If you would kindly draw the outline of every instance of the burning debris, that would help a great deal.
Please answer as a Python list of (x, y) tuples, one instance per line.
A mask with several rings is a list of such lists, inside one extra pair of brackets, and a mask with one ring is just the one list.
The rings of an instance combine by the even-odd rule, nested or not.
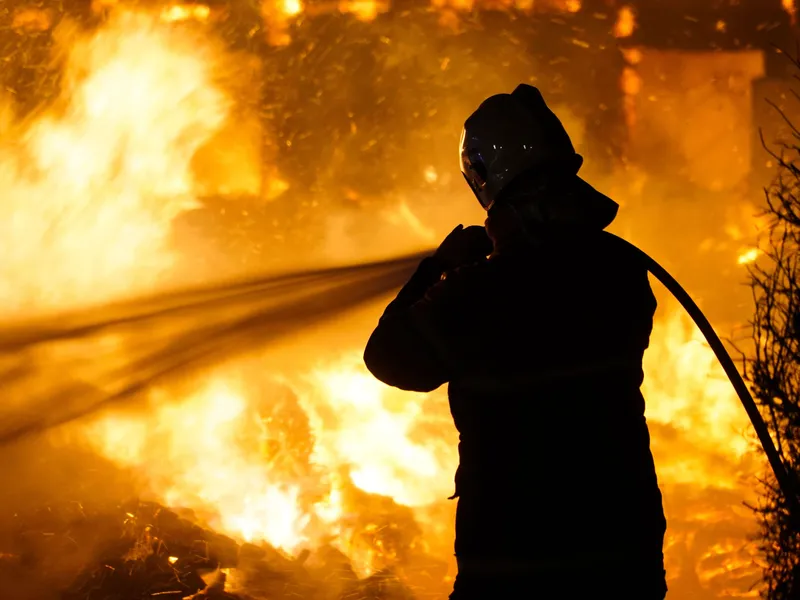
[[(64, 600), (85, 600), (97, 598), (187, 597), (209, 587), (203, 577), (220, 570), (237, 566), (239, 547), (232, 539), (205, 530), (174, 512), (153, 504), (139, 504), (134, 506), (122, 507), (114, 520), (117, 527), (107, 544), (97, 549), (97, 565), (91, 565), (83, 572), (63, 595)], [(93, 521), (101, 517), (97, 515), (82, 515), (83, 519), (63, 522), (64, 529), (52, 534), (66, 536), (83, 527), (93, 528)]]
[[(198, 525), (192, 512), (170, 510), (158, 504), (136, 501), (112, 509), (89, 508), (74, 502), (18, 514), (14, 517), (14, 534), (3, 543), (0, 572), (13, 571), (51, 583), (54, 588), (71, 576), (60, 592), (60, 600), (140, 600), (146, 598), (228, 600), (412, 600), (416, 597), (391, 567), (360, 579), (346, 555), (332, 546), (325, 545), (292, 557), (264, 542), (256, 544), (242, 543)], [(71, 554), (78, 554), (83, 558), (65, 568)], [(19, 591), (6, 581), (4, 590), (15, 595)]]
[[(739, 133), (749, 126), (750, 76), (780, 76), (767, 38), (787, 33), (789, 2), (744, 1), (719, 10), (709, 2), (646, 2), (502, 1), (483, 12), (481, 2), (436, 0), (431, 4), (370, 2), (157, 2), (135, 3), (98, 0), (78, 3), (41, 2), (0, 11), (3, 99), (0, 114), (0, 219), (7, 251), (0, 260), (0, 300), (6, 313), (64, 309), (136, 293), (156, 284), (265, 267), (292, 268), (301, 254), (321, 263), (403, 251), (448, 231), (463, 197), (452, 149), (468, 106), (489, 93), (532, 80), (571, 115), (569, 125), (597, 176), (621, 193), (631, 239), (671, 260), (725, 327), (750, 317), (730, 296), (747, 264), (758, 259), (750, 201), (738, 190), (749, 165), (745, 159), (731, 170), (726, 150), (746, 146), (746, 134), (713, 146), (721, 162), (699, 160), (726, 129), (718, 124), (733, 114)], [(456, 446), (444, 395), (408, 396), (378, 386), (342, 356), (358, 349), (371, 314), (348, 321), (305, 348), (296, 361), (270, 354), (240, 378), (234, 364), (135, 409), (80, 423), (71, 440), (137, 476), (137, 490), (161, 504), (134, 503), (113, 510), (69, 503), (15, 514), (16, 533), (0, 541), (0, 589), (19, 591), (14, 600), (48, 600), (67, 590), (64, 600), (120, 600), (130, 598), (403, 598), (439, 590), (444, 597), (452, 569), (452, 488)], [(645, 391), (673, 542), (667, 548), (672, 593), (694, 597), (745, 597), (758, 574), (743, 547), (751, 520), (727, 509), (747, 495), (760, 465), (741, 433), (746, 421), (707, 348), (665, 304), (647, 357)], [(93, 364), (133, 349), (114, 339), (92, 347), (86, 377), (97, 375)], [(715, 193), (683, 178), (686, 163), (729, 186)], [(295, 397), (265, 386), (265, 363), (299, 390)], [(54, 375), (44, 386), (75, 374), (74, 363), (42, 360)], [(666, 67), (682, 73), (707, 95), (691, 97)], [(688, 118), (692, 106), (692, 140), (675, 139)], [(679, 244), (663, 225), (683, 218)], [(304, 358), (311, 355), (331, 364), (323, 372)], [(348, 493), (323, 483), (341, 475)], [(735, 68), (747, 47), (752, 69)], [(141, 329), (150, 344), (158, 341), (153, 330)], [(302, 540), (312, 522), (314, 543)]]

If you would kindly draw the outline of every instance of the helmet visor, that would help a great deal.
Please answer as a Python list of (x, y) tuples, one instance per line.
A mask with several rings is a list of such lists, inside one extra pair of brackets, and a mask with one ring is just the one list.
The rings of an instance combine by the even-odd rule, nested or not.
[(486, 190), (487, 178), (487, 171), (482, 157), (478, 151), (463, 148), (461, 155), (461, 169), (466, 181), (476, 196), (483, 208), (487, 211), (494, 203), (494, 199), (490, 197)]
[(465, 179), (467, 183), (470, 187), (484, 210), (489, 210), (494, 203), (493, 201), (487, 198), (487, 197), (475, 183), (470, 178), (467, 173), (463, 173)]

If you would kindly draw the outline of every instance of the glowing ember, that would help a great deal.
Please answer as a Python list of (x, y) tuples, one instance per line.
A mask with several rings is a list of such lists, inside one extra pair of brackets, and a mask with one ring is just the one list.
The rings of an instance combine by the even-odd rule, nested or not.
[(210, 16), (211, 10), (207, 5), (197, 4), (175, 4), (164, 7), (161, 14), (161, 19), (166, 22), (174, 22), (190, 20), (205, 21)]
[(298, 15), (302, 12), (303, 8), (302, 4), (300, 0), (284, 0), (281, 7), (283, 14), (289, 16), (293, 16)]
[(381, 12), (385, 11), (385, 7), (381, 7), (376, 0), (340, 0), (339, 9), (342, 13), (352, 14), (362, 21), (372, 21)]
[(621, 79), (621, 86), (624, 94), (631, 96), (639, 94), (641, 92), (642, 82), (636, 70), (630, 67), (623, 68)]
[(439, 9), (448, 9), (467, 12), (471, 11), (475, 5), (475, 0), (432, 0), (432, 6)]
[(436, 170), (433, 166), (428, 166), (424, 171), (424, 177), (425, 181), (431, 184), (436, 183), (438, 179), (438, 174)]
[(629, 5), (621, 8), (618, 14), (617, 20), (614, 26), (614, 35), (619, 38), (624, 38), (632, 35), (636, 26), (636, 20), (634, 11)]
[(761, 252), (758, 248), (751, 248), (746, 250), (740, 254), (737, 260), (738, 264), (743, 265), (752, 263), (756, 261)]

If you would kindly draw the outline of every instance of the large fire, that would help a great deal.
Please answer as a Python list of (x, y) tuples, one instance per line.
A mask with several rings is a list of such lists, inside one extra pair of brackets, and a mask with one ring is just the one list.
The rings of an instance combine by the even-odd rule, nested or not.
[[(370, 521), (369, 498), (384, 496), (413, 511), (429, 549), (446, 562), (449, 558), (452, 479), (457, 462), (456, 441), (444, 392), (409, 394), (386, 388), (371, 378), (361, 363), (359, 345), (347, 336), (345, 342), (298, 361), (295, 370), (269, 373), (269, 357), (254, 357), (221, 367), (179, 386), (150, 390), (145, 407), (108, 414), (70, 428), (69, 437), (132, 473), (143, 496), (168, 506), (190, 508), (201, 522), (238, 540), (255, 543), (267, 542), (291, 556), (330, 541), (350, 557), (360, 574), (371, 574), (398, 559), (387, 547), (363, 541), (379, 525)], [(65, 29), (62, 42), (70, 46), (61, 98), (45, 111), (20, 124), (8, 108), (3, 114), (0, 154), (0, 224), (6, 248), (0, 258), (0, 299), (6, 312), (20, 313), (97, 302), (150, 288), (170, 277), (176, 252), (168, 237), (176, 219), (195, 205), (200, 183), (191, 163), (199, 151), (236, 122), (235, 101), (218, 79), (217, 67), (225, 62), (224, 50), (210, 37), (180, 23), (209, 20), (210, 8), (199, 4), (172, 4), (150, 14), (119, 10), (94, 34), (78, 34)], [(759, 574), (748, 539), (755, 522), (740, 503), (752, 496), (753, 476), (764, 468), (748, 433), (748, 420), (710, 349), (675, 305), (663, 302), (646, 360), (648, 415), (670, 526), (666, 552), (671, 580), (689, 579), (695, 592), (747, 598)], [(374, 212), (391, 235), (382, 241), (400, 248), (410, 233), (431, 243), (451, 225), (448, 217), (420, 217), (404, 199), (391, 199), (398, 210)], [(264, 2), (261, 11), (276, 45), (288, 43), (288, 24), (305, 10), (301, 1)], [(637, 26), (633, 8), (623, 6), (612, 23), (616, 37), (629, 37)], [(377, 2), (340, 3), (337, 8), (367, 21), (382, 9)], [(733, 270), (758, 259), (758, 249), (746, 247), (731, 261)], [(418, 176), (429, 185), (440, 184), (445, 174), (430, 165)], [(625, 89), (634, 97), (642, 85), (632, 68), (625, 71)], [(367, 333), (379, 306), (359, 317), (359, 326)], [(561, 12), (578, 12), (581, 2), (553, 2)], [(443, 8), (469, 9), (471, 2), (436, 2)]]
[(153, 18), (125, 12), (94, 36), (75, 39), (69, 35), (63, 42), (71, 44), (61, 100), (33, 122), (15, 123), (8, 107), (0, 131), (0, 187), (3, 191), (0, 225), (5, 246), (0, 267), (0, 297), (7, 312), (101, 301), (153, 283), (172, 263), (168, 239), (171, 222), (178, 214), (195, 206), (190, 163), (196, 152), (224, 122), (228, 109), (228, 98), (210, 82), (215, 58), (210, 46), (195, 47), (190, 36), (179, 36), (155, 25)]
[[(197, 390), (177, 399), (164, 397), (165, 392), (155, 391), (151, 400), (151, 410), (136, 416), (111, 416), (90, 424), (85, 432), (90, 445), (125, 468), (133, 468), (145, 481), (148, 494), (168, 505), (190, 507), (204, 514), (212, 526), (249, 542), (262, 540), (293, 554), (334, 534), (343, 550), (351, 551), (346, 513), (357, 508), (346, 504), (347, 486), (355, 486), (367, 493), (388, 496), (403, 505), (414, 507), (435, 503), (451, 494), (451, 475), (457, 463), (453, 433), (446, 430), (450, 416), (443, 398), (430, 399), (386, 389), (374, 380), (361, 364), (359, 353), (355, 352), (314, 369), (294, 383), (295, 388), (241, 376), (233, 367), (197, 383)], [(358, 565), (366, 574), (374, 571), (376, 566), (369, 560)], [(432, 429), (445, 430), (439, 437), (424, 434)]]

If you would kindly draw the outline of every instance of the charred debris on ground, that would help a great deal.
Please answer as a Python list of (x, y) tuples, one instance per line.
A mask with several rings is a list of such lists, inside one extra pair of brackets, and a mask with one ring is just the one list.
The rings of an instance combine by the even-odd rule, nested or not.
[[(137, 600), (146, 598), (207, 600), (365, 600), (413, 600), (418, 597), (390, 568), (365, 578), (358, 577), (349, 559), (340, 551), (329, 545), (291, 557), (266, 544), (243, 544), (195, 524), (192, 511), (173, 511), (157, 504), (137, 501), (111, 509), (94, 510), (75, 502), (16, 514), (13, 534), (3, 541), (0, 556), (0, 575), (12, 571), (25, 577), (56, 582), (71, 578), (64, 588), (54, 593), (63, 600)], [(447, 564), (423, 561), (406, 567), (405, 581), (443, 580)], [(70, 565), (70, 556), (82, 557)]]

